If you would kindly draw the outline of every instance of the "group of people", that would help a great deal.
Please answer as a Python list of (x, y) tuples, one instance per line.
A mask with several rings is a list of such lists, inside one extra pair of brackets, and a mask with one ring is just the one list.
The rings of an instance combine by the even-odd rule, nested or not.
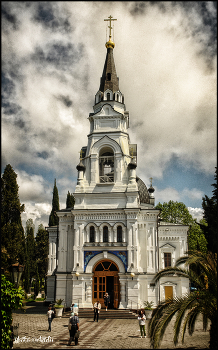
[[(71, 345), (71, 343), (74, 339), (76, 345), (78, 344), (78, 340), (80, 332), (79, 329), (79, 321), (78, 312), (72, 312), (73, 308), (75, 304), (72, 304), (71, 307), (71, 317), (70, 315), (68, 326), (70, 338), (69, 337), (68, 345)], [(145, 322), (146, 320), (145, 311), (146, 310), (142, 309), (138, 311), (138, 318), (140, 329), (141, 339), (142, 337), (146, 338)], [(52, 310), (52, 305), (49, 305), (49, 308), (47, 313), (49, 326), (48, 331), (51, 331), (51, 325), (52, 321), (55, 316), (55, 311), (54, 307)], [(94, 312), (94, 323), (96, 319), (97, 323), (98, 322), (100, 310), (101, 310), (101, 304), (98, 300), (93, 306)], [(105, 293), (104, 298), (104, 303), (107, 311), (110, 301), (110, 297), (108, 293)]]

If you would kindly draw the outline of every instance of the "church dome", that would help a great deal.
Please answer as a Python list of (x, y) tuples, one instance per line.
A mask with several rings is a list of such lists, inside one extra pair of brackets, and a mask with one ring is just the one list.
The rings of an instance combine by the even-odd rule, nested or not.
[(150, 200), (148, 190), (146, 186), (142, 180), (138, 177), (136, 175), (136, 180), (138, 187), (140, 203), (143, 203), (150, 204)]

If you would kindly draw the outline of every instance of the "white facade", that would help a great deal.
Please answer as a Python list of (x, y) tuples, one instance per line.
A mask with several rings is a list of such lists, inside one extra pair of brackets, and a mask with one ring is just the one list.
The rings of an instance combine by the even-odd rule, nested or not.
[[(71, 209), (60, 210), (57, 214), (59, 218), (59, 227), (49, 227), (49, 258), (47, 282), (47, 301), (52, 301), (59, 298), (64, 299), (65, 306), (70, 306), (72, 302), (79, 303), (80, 307), (91, 308), (94, 301), (101, 298), (103, 291), (108, 291), (111, 296), (113, 308), (133, 308), (143, 306), (143, 302), (153, 300), (155, 305), (171, 293), (178, 296), (188, 291), (188, 281), (175, 277), (161, 279), (160, 283), (153, 285), (152, 280), (156, 272), (164, 267), (167, 259), (173, 267), (176, 260), (186, 251), (188, 226), (176, 225), (164, 223), (160, 225), (158, 221), (159, 211), (155, 209), (154, 202), (153, 187), (147, 188), (143, 182), (136, 175), (136, 166), (137, 156), (136, 145), (131, 145), (128, 132), (129, 122), (129, 114), (126, 110), (123, 102), (124, 98), (118, 87), (118, 80), (113, 59), (113, 48), (107, 47), (107, 56), (99, 90), (95, 97), (94, 113), (90, 113), (89, 118), (90, 126), (87, 147), (82, 147), (80, 162), (77, 167), (78, 171), (78, 179), (74, 195), (75, 199), (75, 206)], [(108, 265), (112, 266), (107, 270)]]

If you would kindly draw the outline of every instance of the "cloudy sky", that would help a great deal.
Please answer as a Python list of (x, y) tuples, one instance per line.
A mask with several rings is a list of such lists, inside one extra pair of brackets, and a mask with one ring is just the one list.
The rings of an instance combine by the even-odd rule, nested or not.
[(121, 91), (124, 95), (126, 108), (130, 113), (130, 127), (129, 131), (131, 143), (137, 143), (138, 151), (138, 161), (137, 174), (149, 188), (152, 176), (156, 203), (172, 200), (185, 203), (194, 217), (200, 218), (202, 214), (202, 196), (212, 194), (217, 154), (216, 115), (217, 102), (216, 97), (217, 66), (216, 23), (217, 13), (215, 1), (188, 2), (98, 1), (48, 1), (22, 2), (2, 1), (2, 174), (6, 165), (11, 164), (18, 177), (20, 202), (25, 205), (25, 212), (21, 217), (25, 228), (27, 218), (33, 218), (36, 228), (41, 223), (46, 227), (51, 209), (53, 185), (56, 177), (61, 209), (66, 207), (67, 191), (74, 192), (77, 178), (76, 166), (79, 162), (79, 152), (82, 146), (86, 146), (89, 129), (88, 115), (93, 111), (94, 97), (99, 88), (106, 54), (105, 43), (109, 36), (106, 19), (110, 15), (118, 21), (114, 21), (113, 38), (115, 43), (114, 58)]

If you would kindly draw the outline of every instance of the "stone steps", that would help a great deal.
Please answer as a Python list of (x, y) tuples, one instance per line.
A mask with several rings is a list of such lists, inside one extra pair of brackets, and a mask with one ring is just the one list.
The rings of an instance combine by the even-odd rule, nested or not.
[[(99, 319), (135, 319), (137, 318), (137, 314), (134, 312), (128, 309), (120, 310), (122, 309), (109, 309), (106, 311), (105, 309), (101, 309), (103, 310), (100, 310)], [(79, 318), (86, 318), (93, 319), (94, 315), (94, 311), (91, 309), (86, 308), (88, 309), (79, 308), (79, 312), (78, 314)], [(69, 317), (70, 317), (70, 313), (69, 311), (64, 314)]]

